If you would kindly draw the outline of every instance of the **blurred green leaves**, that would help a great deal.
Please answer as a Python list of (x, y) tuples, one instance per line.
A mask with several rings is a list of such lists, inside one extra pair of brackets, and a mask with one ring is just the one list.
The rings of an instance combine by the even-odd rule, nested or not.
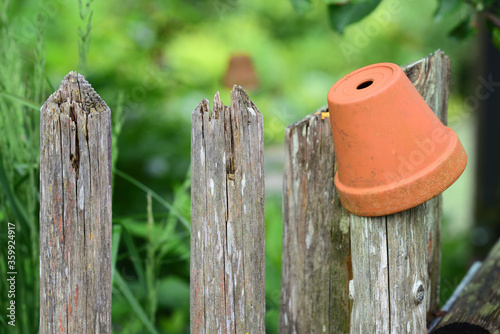
[(449, 17), (462, 10), (461, 20), (449, 31), (449, 36), (457, 40), (464, 40), (477, 32), (479, 24), (481, 23), (477, 21), (484, 20), (486, 23), (486, 28), (492, 33), (492, 41), (496, 47), (500, 50), (500, 43), (498, 43), (498, 29), (500, 29), (500, 2), (497, 0), (473, 0), (469, 1), (463, 0), (439, 0), (437, 8), (434, 15), (436, 20), (439, 21)]
[(310, 9), (311, 5), (311, 0), (290, 0), (295, 10), (296, 10), (300, 13), (304, 13), (306, 11)]
[(454, 38), (458, 40), (462, 40), (470, 36), (474, 33), (475, 33), (475, 29), (471, 26), (470, 20), (468, 17), (458, 23), (449, 33), (450, 37)]
[(357, 22), (361, 20), (370, 14), (379, 4), (382, 0), (364, 0), (362, 1), (355, 1), (343, 3), (338, 3), (338, 2), (328, 5), (328, 16), (331, 27), (339, 33), (342, 34), (345, 28), (349, 25)]
[(448, 17), (457, 11), (466, 1), (464, 0), (438, 0), (438, 6), (436, 9), (434, 16), (436, 20), (441, 20), (444, 18)]
[(500, 50), (500, 28), (495, 28), (497, 27), (493, 28), (493, 42), (498, 49)]
[[(439, 0), (438, 5), (434, 14), (435, 21), (440, 21), (444, 19), (448, 18), (453, 15), (466, 4), (466, 0)], [(449, 32), (449, 36), (457, 40), (462, 40), (472, 35), (475, 31), (471, 25), (471, 14), (467, 13), (464, 18), (459, 21)]]
[[(500, 29), (500, 4), (498, 0), (438, 0), (438, 4), (433, 16), (437, 22), (451, 17), (464, 8), (468, 9), (464, 16), (449, 32), (450, 37), (457, 40), (462, 40), (474, 34), (477, 29), (477, 17), (480, 13), (486, 20), (488, 29), (492, 32), (493, 43), (500, 49), (497, 30)], [(327, 11), (330, 27), (338, 33), (342, 35), (346, 27), (360, 21), (372, 13), (377, 7), (382, 0), (322, 0), (327, 6)], [(311, 9), (312, 5), (311, 0), (290, 0), (293, 6), (297, 12), (303, 13)]]
[[(345, 28), (349, 25), (360, 21), (374, 11), (381, 1), (382, 0), (323, 0), (327, 5), (327, 10), (330, 27), (340, 34), (342, 34)], [(298, 13), (303, 13), (310, 9), (312, 5), (311, 0), (290, 0), (293, 6)]]
[(351, 0), (324, 0), (326, 4), (328, 4), (343, 5), (351, 3)]

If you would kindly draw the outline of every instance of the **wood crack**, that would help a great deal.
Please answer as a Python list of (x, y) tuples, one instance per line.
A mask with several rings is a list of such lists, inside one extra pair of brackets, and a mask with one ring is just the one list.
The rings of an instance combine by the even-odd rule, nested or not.
[[(70, 153), (70, 158), (71, 164), (73, 168), (75, 171), (76, 178), (78, 181), (79, 175), (79, 167), (80, 163), (79, 158), (80, 152), (78, 131), (75, 136), (75, 147), (74, 152), (76, 153)], [(69, 114), (70, 118), (74, 124), (76, 129), (78, 129), (77, 117), (76, 116), (74, 109), (73, 103), (71, 103), (70, 108)]]

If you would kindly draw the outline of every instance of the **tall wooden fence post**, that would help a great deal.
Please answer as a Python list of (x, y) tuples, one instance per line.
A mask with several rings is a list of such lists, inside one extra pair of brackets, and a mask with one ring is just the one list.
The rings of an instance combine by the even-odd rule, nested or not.
[(235, 86), (231, 94), (231, 107), (224, 106), (217, 92), (211, 114), (208, 101), (204, 99), (192, 114), (191, 154), (191, 333), (245, 333), (260, 334), (265, 332), (265, 304), (264, 197), (263, 128), (263, 116), (241, 87)]
[[(282, 279), (279, 333), (424, 333), (427, 319), (439, 309), (440, 235), (441, 200), (439, 196), (413, 209), (386, 217), (368, 218), (351, 215), (341, 205), (333, 183), (335, 160), (328, 110), (324, 108), (287, 128), (286, 135), (283, 211), (284, 226), (283, 235)], [(449, 75), (449, 59), (440, 50), (428, 57), (404, 67), (404, 71), (429, 105), (442, 121), (446, 123)], [(373, 248), (374, 244), (382, 247)]]
[(63, 80), (58, 90), (50, 96), (41, 109), (41, 129), (40, 133), (41, 149), (40, 172), (40, 333), (111, 333), (111, 183), (111, 115), (108, 107), (82, 76), (71, 71)]

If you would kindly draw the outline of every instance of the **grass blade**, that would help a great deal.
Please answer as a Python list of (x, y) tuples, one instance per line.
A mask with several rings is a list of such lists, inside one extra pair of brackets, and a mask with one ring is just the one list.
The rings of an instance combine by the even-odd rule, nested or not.
[(24, 105), (36, 110), (40, 110), (40, 105), (33, 102), (29, 100), (19, 96), (3, 91), (0, 91), (0, 96), (3, 96), (13, 100), (19, 102)]
[(188, 231), (190, 231), (190, 226), (188, 221), (169, 203), (165, 200), (159, 195), (151, 189), (145, 185), (129, 175), (117, 169), (115, 169), (114, 173), (119, 176), (126, 180), (145, 192), (150, 193), (153, 198), (175, 215)]
[(142, 308), (125, 282), (119, 272), (115, 272), (115, 281), (116, 285), (127, 301), (137, 316), (145, 326), (149, 333), (155, 334), (159, 334), (158, 332), (148, 318), (145, 312)]
[(28, 226), (30, 225), (27, 213), (21, 205), (19, 200), (16, 196), (11, 190), (7, 178), (1, 157), (0, 158), (0, 184), (3, 189), (7, 199), (10, 203), (12, 210), (17, 220), (23, 222)]
[(114, 279), (115, 270), (116, 268), (116, 264), (118, 253), (120, 241), (121, 237), (122, 227), (121, 225), (113, 225), (112, 242), (112, 279)]
[(145, 288), (145, 277), (142, 262), (136, 247), (130, 234), (126, 227), (123, 230), (123, 238), (126, 246), (130, 255), (131, 260), (135, 271), (137, 273), (140, 285)]
[(156, 270), (155, 252), (156, 238), (156, 234), (154, 238), (153, 235), (154, 219), (153, 214), (152, 199), (151, 194), (148, 193), (147, 196), (147, 228), (148, 240), (146, 252), (145, 271), (146, 276), (147, 294), (148, 307), (147, 308), (151, 322), (154, 324), (154, 321), (157, 308), (157, 287), (155, 274)]
[(49, 87), (51, 92), (54, 92), (56, 89), (48, 77), (48, 76), (45, 77), (48, 87)]

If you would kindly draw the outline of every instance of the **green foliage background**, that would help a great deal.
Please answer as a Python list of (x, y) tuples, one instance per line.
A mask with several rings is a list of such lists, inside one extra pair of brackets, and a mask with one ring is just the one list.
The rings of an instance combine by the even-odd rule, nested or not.
[[(447, 33), (469, 13), (457, 10), (437, 21), (432, 17), (438, 5), (434, 0), (383, 0), (370, 15), (357, 23), (343, 26), (343, 36), (331, 30), (327, 5), (322, 1), (293, 2), (304, 12), (295, 11), (289, 0), (269, 1), (209, 0), (80, 1), (73, 0), (3, 1), (0, 5), (0, 264), (0, 279), (6, 277), (7, 222), (16, 222), (17, 264), (17, 327), (6, 326), (5, 307), (7, 284), (0, 283), (0, 333), (38, 333), (38, 220), (39, 108), (68, 72), (78, 68), (111, 108), (113, 113), (114, 184), (113, 209), (113, 327), (115, 333), (187, 333), (189, 329), (189, 240), (190, 190), (189, 186), (190, 114), (202, 98), (210, 98), (219, 89), (224, 103), (229, 104), (229, 89), (223, 87), (222, 81), (230, 55), (244, 52), (252, 57), (259, 79), (259, 88), (248, 93), (264, 115), (266, 148), (282, 146), (285, 127), (326, 104), (326, 94), (333, 83), (352, 70), (376, 62), (410, 63), (440, 48), (450, 56), (452, 63), (451, 116), (463, 114), (462, 95), (467, 94), (467, 87), (458, 79), (470, 74), (475, 57), (474, 40), (458, 41), (448, 38)], [(269, 191), (266, 200), (266, 262), (267, 328), (269, 333), (277, 332), (281, 258), (281, 193)], [(444, 301), (463, 274), (468, 262), (466, 235), (450, 240), (443, 239), (443, 280), (448, 286), (443, 297)]]

